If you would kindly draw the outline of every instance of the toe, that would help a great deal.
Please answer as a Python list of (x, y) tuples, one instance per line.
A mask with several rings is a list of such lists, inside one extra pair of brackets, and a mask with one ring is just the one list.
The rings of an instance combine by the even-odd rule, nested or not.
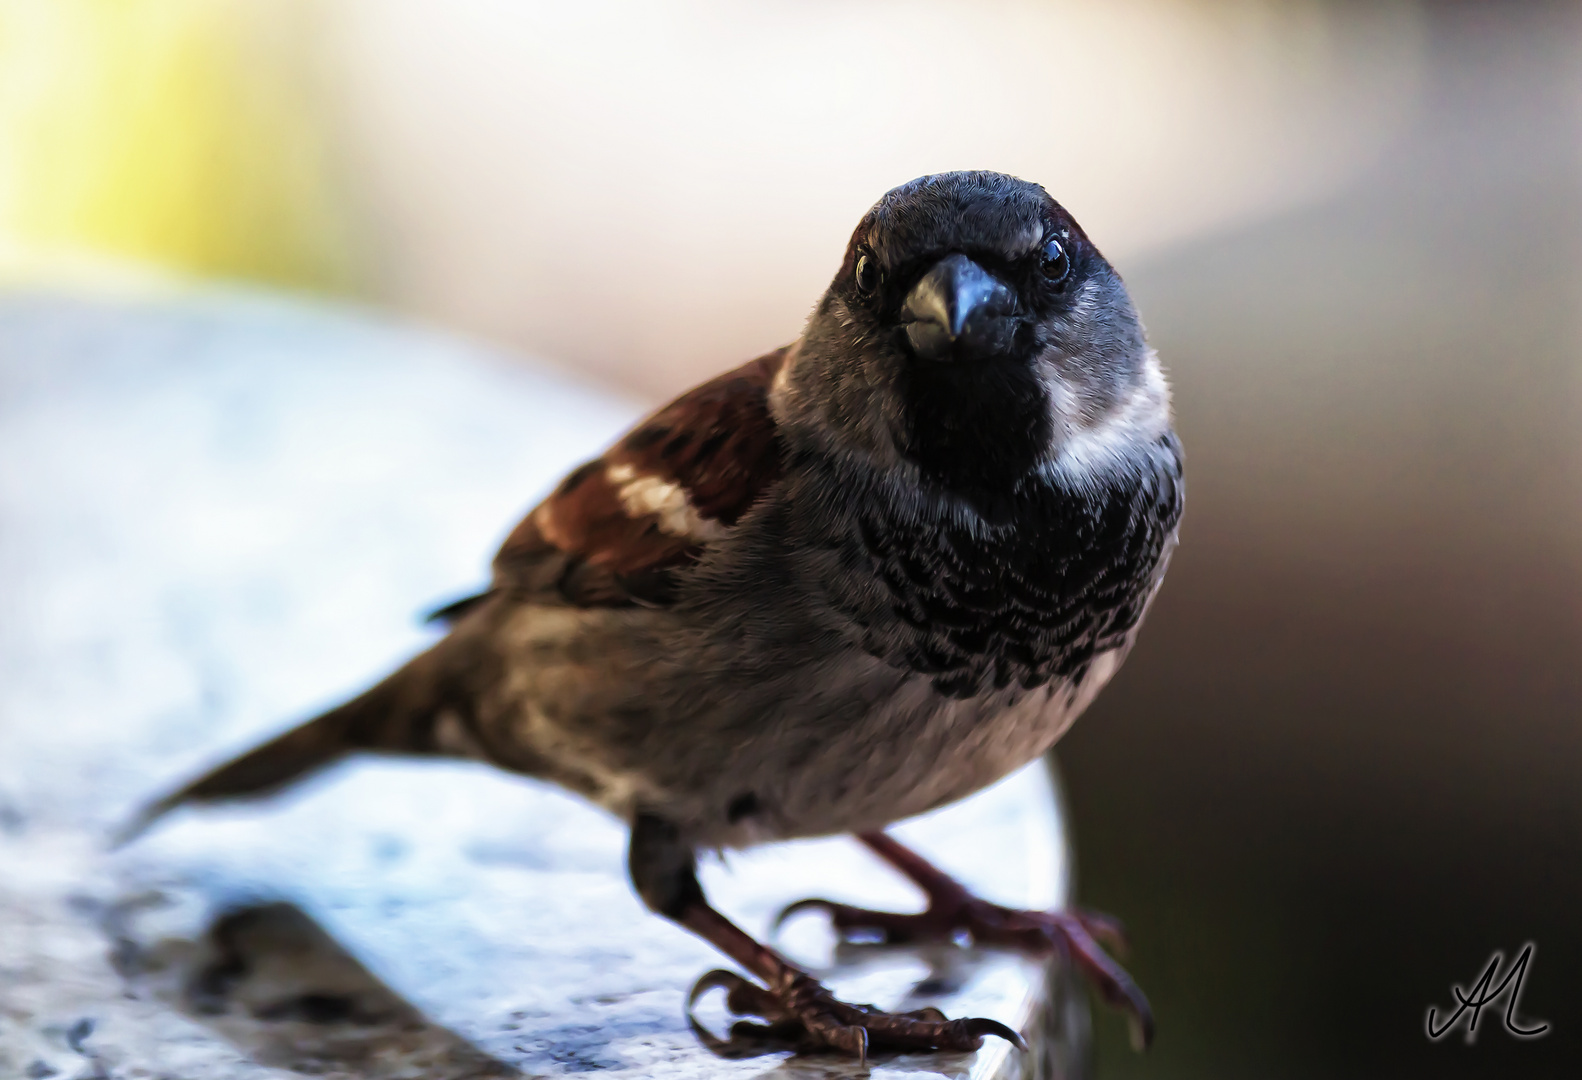
[(819, 898), (809, 898), (789, 905), (776, 916), (771, 925), (771, 934), (778, 934), (784, 923), (797, 914), (809, 911), (823, 911), (828, 915), (832, 929), (843, 939), (851, 940), (851, 935), (874, 935), (883, 944), (900, 944), (930, 936), (928, 932), (932, 920), (926, 915), (888, 913), (856, 907)]
[(1137, 1050), (1145, 1049), (1151, 1044), (1154, 1034), (1154, 1022), (1151, 1009), (1145, 996), (1126, 971), (1110, 958), (1081, 924), (1074, 920), (1062, 927), (1061, 934), (1067, 945), (1072, 958), (1088, 977), (1103, 998), (1110, 1004), (1127, 1012), (1131, 1021), (1131, 1039)]
[(767, 989), (731, 971), (715, 970), (698, 979), (688, 998), (687, 1015), (690, 1025), (707, 1046), (726, 1056), (738, 1056), (743, 1050), (709, 1033), (695, 1016), (694, 1007), (702, 996), (715, 988), (726, 991), (726, 1006), (733, 1014), (761, 1017), (765, 1023), (740, 1020), (731, 1027), (732, 1043), (788, 1045), (803, 1050), (833, 1049), (864, 1061), (871, 1046), (915, 1052), (976, 1050), (985, 1036), (996, 1036), (1024, 1050), (1027, 1044), (1017, 1032), (1002, 1023), (986, 1018), (947, 1019), (938, 1009), (929, 1007), (902, 1014), (887, 1013), (870, 1005), (853, 1005), (837, 1000), (829, 990), (802, 972)]
[(1119, 919), (1106, 914), (1085, 909), (1072, 909), (1070, 915), (1093, 937), (1124, 957), (1129, 950), (1123, 923)]

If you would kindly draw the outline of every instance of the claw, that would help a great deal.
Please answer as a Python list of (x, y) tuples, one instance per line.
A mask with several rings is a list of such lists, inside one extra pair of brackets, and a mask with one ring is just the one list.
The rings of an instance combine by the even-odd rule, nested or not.
[(987, 1018), (980, 1017), (965, 1020), (965, 1028), (968, 1034), (979, 1039), (987, 1035), (994, 1035), (1009, 1042), (1019, 1050), (1024, 1052), (1028, 1050), (1028, 1045), (1022, 1035), (1003, 1023)]
[(1140, 1053), (1145, 1051), (1150, 1047), (1154, 1037), (1154, 1022), (1151, 1012), (1144, 1003), (1140, 1014), (1128, 1011), (1128, 1023), (1129, 1041), (1134, 1051)]
[(731, 1048), (730, 1040), (723, 1039), (708, 1030), (696, 1016), (695, 1006), (704, 994), (714, 989), (725, 989), (728, 995), (744, 980), (737, 974), (721, 969), (715, 969), (706, 973), (698, 979), (689, 993), (685, 1007), (685, 1016), (695, 1036), (712, 1052), (718, 1055), (727, 1056)]
[(782, 909), (770, 924), (770, 935), (777, 935), (784, 923), (794, 915), (806, 910), (822, 909), (830, 914), (832, 918), (838, 905), (831, 901), (818, 898), (807, 898), (793, 903)]
[(828, 1045), (845, 1051), (856, 1056), (860, 1065), (866, 1065), (866, 1058), (869, 1042), (869, 1034), (865, 1028), (855, 1025), (850, 1025), (838, 1029), (825, 1037), (825, 1041)]
[(899, 944), (917, 940), (920, 936), (914, 925), (928, 920), (928, 914), (905, 915), (872, 911), (820, 898), (812, 898), (799, 901), (784, 908), (771, 923), (771, 935), (776, 935), (785, 922), (795, 915), (808, 910), (821, 910), (828, 915), (831, 928), (841, 941), (853, 941), (852, 932), (875, 935), (873, 939), (876, 943)]
[(723, 989), (727, 992), (726, 1007), (734, 1014), (760, 1015), (771, 1022), (784, 1017), (785, 1011), (773, 994), (733, 972), (717, 969), (705, 974), (695, 983), (686, 1003), (687, 1018), (697, 1024), (694, 1009), (698, 1000), (712, 989)]
[(702, 995), (713, 989), (723, 989), (727, 991), (726, 1005), (732, 1014), (761, 1016), (772, 1025), (794, 1019), (794, 1014), (776, 994), (733, 972), (717, 969), (707, 973), (698, 980), (689, 996), (687, 1007), (689, 1018), (693, 1015), (693, 1007)]
[(743, 977), (733, 972), (721, 969), (715, 969), (706, 973), (697, 980), (689, 994), (686, 1004), (686, 1008), (689, 1016), (699, 999), (711, 989), (724, 989), (728, 994), (747, 981)]
[[(772, 992), (731, 971), (717, 969), (708, 972), (697, 980), (688, 996), (685, 1013), (689, 1026), (706, 1048), (718, 1056), (730, 1059), (761, 1053), (765, 1044), (794, 1044), (804, 1029), (794, 1013)], [(696, 1016), (695, 1005), (705, 994), (714, 989), (727, 991), (726, 1008), (733, 1015), (747, 1014), (764, 1017), (766, 1025), (740, 1019), (731, 1025), (729, 1038), (722, 1038), (710, 1031)]]

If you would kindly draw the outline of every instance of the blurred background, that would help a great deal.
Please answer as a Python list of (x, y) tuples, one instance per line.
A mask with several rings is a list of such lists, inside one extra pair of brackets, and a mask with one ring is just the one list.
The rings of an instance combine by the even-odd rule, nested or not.
[[(151, 277), (244, 284), (360, 306), (477, 338), (650, 403), (796, 336), (861, 213), (890, 186), (931, 170), (990, 167), (1040, 181), (1073, 212), (1128, 280), (1174, 382), (1191, 492), (1181, 550), (1132, 662), (1057, 751), (1071, 794), (1081, 899), (1130, 923), (1134, 973), (1156, 1003), (1162, 1035), (1150, 1056), (1131, 1056), (1115, 1016), (1097, 1015), (1099, 1076), (1560, 1076), (1575, 1068), (1582, 1025), (1582, 145), (1582, 7), (1572, 4), (1198, 0), (533, 4), (476, 0), (0, 0), (0, 286), (100, 290)], [(1475, 1045), (1426, 1040), (1423, 1015), (1477, 975), (1490, 952), (1536, 941), (1524, 1012), (1554, 1025), (1545, 1039), (1518, 1043), (1486, 1016)]]

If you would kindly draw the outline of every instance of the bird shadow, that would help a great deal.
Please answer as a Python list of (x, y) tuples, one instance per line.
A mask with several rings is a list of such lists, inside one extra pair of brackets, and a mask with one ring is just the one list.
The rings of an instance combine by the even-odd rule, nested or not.
[(419, 1075), (432, 1080), (475, 1080), (520, 1077), (521, 1073), (457, 1034), (430, 1021), (354, 958), (305, 912), (289, 902), (257, 903), (220, 912), (200, 934), (149, 935), (138, 918), (173, 902), (157, 892), (120, 903), (105, 913), (104, 924), (113, 942), (111, 960), (133, 994), (154, 997), (206, 1027), (248, 1059), (262, 1065), (310, 1075), (335, 1074), (373, 1080)]
[[(335, 1075), (367, 1080), (420, 1076), (428, 1080), (495, 1080), (526, 1075), (457, 1033), (431, 1021), (354, 957), (305, 911), (286, 901), (255, 902), (210, 913), (201, 909), (202, 899), (177, 892), (153, 891), (125, 898), (99, 911), (99, 922), (112, 943), (110, 959), (132, 996), (155, 999), (196, 1022), (253, 1063), (306, 1075)], [(838, 980), (896, 968), (898, 961), (921, 961), (884, 998), (897, 1011), (945, 1005), (967, 985), (991, 951), (957, 945), (901, 946), (849, 942), (838, 945), (822, 976)], [(793, 1080), (867, 1077), (875, 1066), (887, 1074), (967, 1075), (973, 1071), (974, 1054), (923, 1054), (876, 1051), (866, 1064), (827, 1053), (791, 1053), (764, 1075)], [(794, 1051), (796, 1046), (742, 1023), (717, 1036), (693, 1019), (693, 1030), (703, 1048), (720, 1058), (738, 1060)], [(597, 1056), (579, 1052), (560, 1064), (571, 1071), (597, 1071)], [(1070, 1077), (1075, 1071), (1056, 1067), (1037, 1074)], [(1052, 981), (1041, 1008), (1060, 999)], [(1044, 1038), (1028, 1030), (1037, 1057)], [(1045, 971), (1052, 980), (1060, 975), (1058, 963)]]

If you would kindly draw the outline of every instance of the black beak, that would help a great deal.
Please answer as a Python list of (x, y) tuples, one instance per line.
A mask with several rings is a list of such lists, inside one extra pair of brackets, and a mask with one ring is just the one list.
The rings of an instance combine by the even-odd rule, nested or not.
[(952, 254), (939, 261), (911, 290), (902, 309), (908, 341), (917, 355), (930, 360), (964, 359), (969, 360), (983, 359), (1008, 352), (1013, 342), (1015, 327), (1016, 296), (1013, 290), (962, 253)]

